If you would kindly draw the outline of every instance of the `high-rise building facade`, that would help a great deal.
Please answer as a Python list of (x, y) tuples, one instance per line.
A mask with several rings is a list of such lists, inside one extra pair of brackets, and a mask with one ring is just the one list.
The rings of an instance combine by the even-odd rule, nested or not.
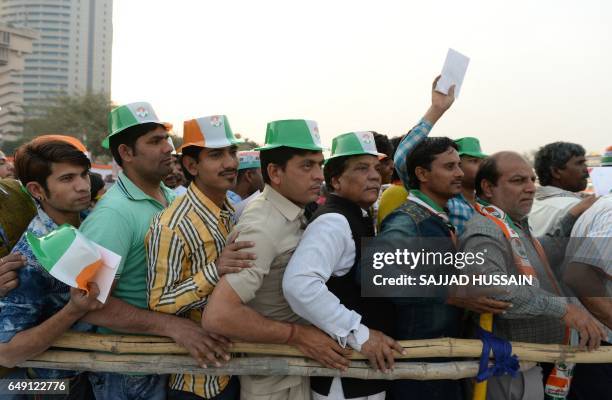
[(21, 124), (23, 119), (23, 83), (22, 76), (25, 65), (25, 57), (32, 52), (33, 42), (39, 38), (38, 33), (27, 29), (10, 27), (4, 24), (0, 24), (0, 148), (4, 141), (14, 141), (22, 130)]
[(61, 93), (72, 94), (97, 93), (104, 92), (110, 97), (112, 36), (112, 0), (0, 0), (0, 21), (16, 27), (26, 28), (39, 32), (41, 39), (34, 41), (32, 54), (25, 56), (25, 68), (22, 75), (23, 83), (23, 96), (26, 107), (36, 105), (50, 97)]

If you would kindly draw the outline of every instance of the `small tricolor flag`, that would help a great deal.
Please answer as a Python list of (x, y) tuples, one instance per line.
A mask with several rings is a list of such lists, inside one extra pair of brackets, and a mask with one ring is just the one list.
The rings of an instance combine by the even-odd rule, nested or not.
[(26, 239), (40, 264), (55, 278), (69, 286), (86, 290), (88, 282), (94, 282), (98, 285), (100, 292), (97, 299), (104, 304), (111, 288), (121, 257), (115, 253), (87, 239), (84, 235), (71, 225), (64, 224), (48, 234), (38, 238), (29, 232), (26, 233)]

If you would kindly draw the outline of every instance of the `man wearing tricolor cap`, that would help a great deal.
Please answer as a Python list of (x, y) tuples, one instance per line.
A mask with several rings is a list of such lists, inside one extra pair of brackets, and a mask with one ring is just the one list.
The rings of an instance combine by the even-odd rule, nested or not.
[[(21, 255), (17, 253), (8, 254), (19, 239), (36, 212), (32, 198), (22, 188), (18, 180), (14, 180), (14, 166), (10, 163), (11, 176), (7, 178), (2, 178), (3, 159), (4, 154), (0, 151), (0, 199), (0, 297), (4, 296), (11, 289), (17, 287), (19, 282), (16, 271), (21, 266), (20, 259)], [(65, 135), (45, 135), (36, 137), (36, 140), (59, 140), (69, 143), (87, 155), (87, 148), (76, 138)]]
[(236, 219), (238, 220), (243, 211), (250, 201), (260, 194), (264, 187), (263, 177), (261, 171), (261, 165), (259, 155), (259, 151), (249, 150), (251, 151), (241, 151), (238, 153), (239, 163), (236, 185), (233, 191), (228, 191), (228, 197), (235, 210)]
[[(103, 146), (109, 148), (115, 162), (124, 169), (118, 174), (117, 181), (102, 198), (79, 229), (89, 239), (121, 257), (111, 294), (103, 308), (86, 316), (86, 321), (98, 326), (97, 330), (102, 333), (119, 332), (147, 334), (169, 337), (187, 349), (194, 358), (204, 358), (215, 351), (208, 346), (212, 339), (195, 323), (187, 319), (148, 310), (147, 293), (147, 264), (144, 244), (146, 235), (154, 215), (164, 210), (174, 199), (174, 193), (161, 183), (163, 177), (170, 173), (172, 166), (172, 147), (168, 141), (167, 125), (160, 121), (150, 104), (143, 102), (136, 102), (114, 108), (109, 114), (109, 135), (103, 140)], [(158, 400), (166, 398), (167, 375), (135, 375), (97, 372), (90, 375), (94, 392), (97, 398), (108, 399), (128, 399), (136, 397)]]
[[(259, 149), (262, 173), (266, 185), (261, 195), (255, 198), (244, 211), (239, 222), (233, 230), (241, 240), (254, 242), (255, 246), (252, 250), (256, 256), (252, 266), (234, 274), (227, 275), (220, 280), (210, 299), (203, 316), (203, 327), (215, 333), (245, 341), (294, 345), (309, 357), (313, 358), (332, 368), (346, 368), (349, 362), (345, 357), (348, 353), (326, 334), (312, 326), (293, 312), (283, 294), (281, 284), (286, 266), (302, 235), (305, 224), (304, 211), (305, 205), (317, 199), (323, 179), (322, 167), (323, 159), (317, 122), (305, 120), (282, 120), (268, 123), (265, 145)], [(309, 378), (296, 376), (241, 376), (241, 397), (248, 399), (310, 399)]]
[[(189, 120), (184, 123), (183, 143), (181, 147), (183, 166), (191, 181), (186, 194), (176, 200), (165, 210), (154, 218), (146, 242), (148, 261), (148, 305), (150, 309), (187, 318), (199, 324), (209, 296), (222, 276), (249, 267), (252, 254), (239, 250), (253, 246), (248, 243), (234, 241), (228, 234), (234, 225), (233, 210), (227, 198), (227, 191), (235, 185), (238, 165), (237, 146), (241, 141), (234, 136), (226, 116), (216, 115)], [(170, 377), (170, 398), (177, 399), (238, 399), (238, 382), (236, 377), (175, 374)], [(208, 357), (198, 360), (202, 365), (211, 364), (218, 366), (229, 358)], [(227, 348), (227, 341), (219, 342), (219, 348)]]
[[(333, 138), (331, 157), (326, 160), (324, 171), (326, 186), (330, 193), (325, 204), (317, 209), (287, 267), (283, 280), (283, 291), (290, 305), (295, 312), (327, 333), (335, 340), (360, 352), (369, 358), (372, 366), (383, 371), (391, 370), (394, 364), (393, 349), (403, 353), (403, 348), (386, 334), (392, 334), (395, 307), (388, 301), (380, 301), (361, 297), (359, 266), (361, 251), (361, 239), (374, 236), (374, 226), (372, 216), (367, 211), (376, 200), (381, 186), (380, 159), (388, 156), (378, 153), (372, 132), (351, 132)], [(314, 399), (384, 399), (390, 381), (385, 381), (313, 377), (310, 381)]]
[[(90, 162), (83, 152), (65, 141), (38, 138), (18, 148), (15, 156), (16, 172), (24, 187), (36, 201), (37, 213), (28, 226), (25, 233), (13, 249), (13, 253), (19, 253), (26, 257), (25, 266), (18, 270), (19, 285), (0, 300), (0, 365), (11, 367), (46, 350), (54, 340), (71, 328), (81, 330), (91, 328), (77, 323), (88, 311), (99, 309), (102, 304), (96, 300), (99, 291), (97, 285), (87, 286), (87, 278), (81, 286), (90, 292), (72, 288), (58, 280), (45, 270), (34, 247), (28, 242), (27, 237), (41, 237), (56, 229), (60, 224), (69, 224), (76, 228), (81, 224), (80, 213), (90, 205), (90, 187), (89, 176)], [(87, 393), (89, 385), (87, 377), (76, 372), (44, 369), (25, 370), (19, 369), (11, 372), (10, 378), (53, 379), (71, 379), (71, 394)]]

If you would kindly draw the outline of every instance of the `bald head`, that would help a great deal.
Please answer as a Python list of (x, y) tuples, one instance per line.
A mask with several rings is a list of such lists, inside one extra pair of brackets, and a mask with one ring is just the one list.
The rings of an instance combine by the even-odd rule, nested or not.
[(502, 151), (492, 154), (483, 160), (480, 166), (475, 179), (475, 189), (478, 197), (483, 197), (481, 181), (486, 180), (493, 184), (497, 184), (499, 178), (503, 171), (501, 170), (506, 170), (509, 165), (520, 164), (529, 166), (528, 161), (518, 153), (510, 151)]
[(504, 151), (493, 154), (483, 161), (477, 174), (475, 182), (477, 196), (500, 208), (518, 222), (527, 216), (532, 206), (535, 193), (535, 181), (536, 177), (532, 167), (526, 159), (516, 152)]

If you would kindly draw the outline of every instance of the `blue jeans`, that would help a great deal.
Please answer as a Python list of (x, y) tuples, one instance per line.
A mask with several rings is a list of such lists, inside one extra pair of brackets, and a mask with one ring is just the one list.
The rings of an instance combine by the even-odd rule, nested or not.
[(114, 373), (90, 373), (89, 377), (96, 400), (166, 400), (168, 379), (168, 375), (126, 375)]

